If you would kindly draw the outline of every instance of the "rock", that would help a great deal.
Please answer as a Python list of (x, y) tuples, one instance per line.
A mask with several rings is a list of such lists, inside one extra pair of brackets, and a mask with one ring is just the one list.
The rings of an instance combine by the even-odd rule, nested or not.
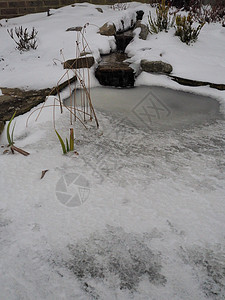
[(140, 64), (143, 71), (150, 73), (162, 73), (169, 74), (171, 73), (173, 69), (171, 65), (167, 63), (160, 61), (149, 61), (145, 59), (143, 60), (141, 60), (141, 64)]
[(66, 30), (67, 31), (81, 31), (83, 27), (79, 26), (75, 27), (71, 27)]
[(0, 118), (1, 122), (10, 120), (15, 110), (17, 115), (23, 114), (27, 112), (32, 108), (45, 101), (47, 96), (52, 95), (56, 95), (58, 90), (60, 91), (65, 88), (68, 84), (76, 81), (76, 75), (69, 80), (67, 80), (56, 87), (52, 89), (50, 88), (39, 90), (32, 90), (28, 91), (15, 88), (1, 88), (3, 95), (0, 96)]
[(173, 80), (182, 85), (189, 86), (211, 86), (209, 87), (214, 88), (220, 90), (225, 90), (225, 84), (219, 84), (208, 82), (192, 80), (192, 79), (183, 78), (171, 75), (170, 76), (172, 79)]
[(122, 65), (118, 67), (114, 66), (99, 66), (96, 70), (95, 75), (96, 77), (99, 81), (101, 85), (109, 86), (122, 87), (130, 87), (134, 86), (134, 72), (132, 68), (128, 66)]
[(102, 57), (102, 60), (96, 70), (95, 75), (96, 77), (99, 81), (101, 85), (120, 87), (130, 87), (134, 86), (134, 71), (131, 67), (130, 68), (128, 63), (123, 61), (127, 58), (127, 55), (123, 53), (113, 53), (109, 55), (107, 55)]
[(138, 20), (142, 20), (144, 13), (144, 11), (142, 10), (138, 10), (140, 11), (136, 11), (136, 18), (137, 22)]
[(112, 36), (115, 35), (116, 31), (116, 28), (114, 24), (113, 23), (111, 24), (107, 22), (108, 23), (105, 23), (101, 28), (100, 26), (99, 33), (102, 35), (108, 36)]
[(85, 68), (89, 68), (94, 65), (95, 61), (93, 56), (88, 56), (90, 57), (84, 57), (68, 60), (64, 63), (64, 69), (76, 69)]
[(50, 91), (49, 89), (47, 93), (46, 90), (38, 91), (24, 91), (17, 89), (4, 89), (4, 95), (0, 97), (0, 119), (1, 121), (5, 121), (10, 120), (15, 111), (17, 111), (17, 115), (22, 114), (28, 111), (33, 107), (39, 104), (40, 103), (45, 101), (47, 95)]
[(96, 10), (100, 12), (100, 13), (104, 13), (103, 12), (102, 8), (97, 7)]
[(2, 132), (3, 132), (5, 124), (3, 121), (0, 121), (0, 136)]
[(133, 32), (132, 30), (128, 30), (128, 31), (121, 33), (116, 33), (115, 36), (116, 43), (117, 49), (117, 51), (122, 52), (124, 52), (126, 47), (130, 43), (133, 38)]
[(149, 33), (149, 31), (147, 25), (141, 23), (141, 21), (137, 21), (134, 29), (139, 28), (141, 28), (140, 35), (139, 33), (139, 38), (143, 40), (146, 40)]

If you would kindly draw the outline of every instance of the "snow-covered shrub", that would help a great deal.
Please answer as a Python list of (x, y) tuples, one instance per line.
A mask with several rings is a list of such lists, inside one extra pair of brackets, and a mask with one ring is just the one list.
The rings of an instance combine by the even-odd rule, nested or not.
[(116, 3), (112, 5), (111, 4), (111, 9), (116, 10), (114, 11), (119, 11), (126, 10), (129, 6), (129, 4), (127, 3), (120, 2)]
[(196, 3), (190, 7), (190, 12), (193, 16), (193, 19), (197, 21), (203, 21), (208, 23), (217, 22), (225, 22), (225, 1), (223, 0), (219, 0), (214, 3), (210, 5), (201, 5), (201, 4), (200, 0), (197, 1), (197, 3)]
[[(15, 42), (17, 46), (16, 49), (18, 49), (20, 51), (27, 51), (31, 49), (37, 49), (37, 42), (36, 37), (38, 32), (37, 31), (33, 26), (31, 33), (29, 33), (27, 28), (23, 29), (23, 28), (21, 25), (19, 28), (15, 27), (15, 29), (11, 28), (10, 30), (7, 29), (8, 32), (10, 36)], [(15, 32), (16, 37), (14, 37), (14, 30)]]
[(156, 12), (156, 18), (153, 19), (151, 15), (151, 13), (149, 13), (148, 18), (148, 29), (151, 34), (160, 32), (161, 31), (165, 31), (167, 32), (169, 28), (173, 26), (175, 21), (175, 15), (172, 17), (170, 16), (169, 11), (169, 6), (165, 4), (165, 0), (161, 0), (163, 1), (157, 5)]
[(201, 30), (205, 23), (203, 23), (199, 24), (197, 28), (192, 27), (193, 23), (192, 16), (189, 14), (186, 18), (186, 16), (177, 15), (176, 18), (176, 30), (175, 35), (180, 37), (180, 40), (188, 45), (192, 42), (194, 42), (196, 41)]

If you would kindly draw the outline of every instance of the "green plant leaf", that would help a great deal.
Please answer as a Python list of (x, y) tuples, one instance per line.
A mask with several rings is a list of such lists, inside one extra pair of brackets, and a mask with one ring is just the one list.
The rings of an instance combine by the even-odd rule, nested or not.
[(57, 131), (56, 129), (55, 131), (56, 133), (60, 142), (62, 148), (63, 154), (66, 154), (67, 153), (65, 144), (62, 139), (58, 132)]
[(11, 137), (10, 134), (10, 126), (15, 116), (16, 112), (15, 111), (7, 126), (7, 138), (9, 146), (13, 145), (13, 134), (15, 126), (16, 125), (14, 125)]
[(14, 132), (16, 123), (15, 121), (12, 131), (11, 136), (11, 141), (13, 145), (14, 143), (14, 136), (13, 138), (14, 134)]
[(66, 137), (66, 149), (68, 153), (70, 150), (68, 139)]

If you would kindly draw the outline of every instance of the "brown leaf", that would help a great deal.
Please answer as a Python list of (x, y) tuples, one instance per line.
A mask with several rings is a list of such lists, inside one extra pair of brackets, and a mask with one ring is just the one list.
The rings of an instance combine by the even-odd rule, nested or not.
[(44, 170), (43, 169), (42, 174), (40, 179), (42, 179), (45, 175), (48, 170), (46, 170), (48, 169)]
[(14, 154), (14, 150), (15, 151), (25, 156), (27, 156), (31, 154), (13, 145), (11, 146), (11, 150)]

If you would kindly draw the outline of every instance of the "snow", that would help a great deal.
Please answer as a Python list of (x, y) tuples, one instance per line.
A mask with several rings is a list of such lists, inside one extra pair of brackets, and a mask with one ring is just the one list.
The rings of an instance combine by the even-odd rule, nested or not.
[[(167, 77), (141, 73), (136, 80), (136, 91), (144, 84), (151, 92), (152, 86), (171, 88), (176, 91), (183, 91), (216, 99), (220, 105), (220, 113), (211, 121), (207, 120), (182, 128), (151, 130), (128, 121), (120, 112), (96, 109), (100, 127), (97, 131), (93, 122), (87, 124), (87, 131), (79, 122), (74, 125), (76, 142), (75, 149), (79, 154), (62, 155), (60, 145), (53, 128), (52, 111), (53, 97), (49, 97), (39, 119), (35, 121), (42, 104), (25, 114), (15, 118), (16, 124), (14, 136), (15, 145), (29, 152), (29, 156), (2, 154), (7, 144), (6, 128), (0, 138), (0, 166), (0, 263), (1, 267), (0, 290), (2, 299), (163, 299), (201, 299), (223, 299), (225, 291), (224, 275), (225, 235), (225, 199), (225, 157), (224, 116), (225, 92), (205, 87), (187, 87), (179, 85)], [(60, 77), (64, 74), (61, 63), (60, 48), (66, 59), (74, 58), (76, 33), (65, 31), (70, 27), (83, 25), (88, 22), (100, 26), (109, 21), (120, 27), (122, 17), (127, 27), (136, 10), (142, 9), (148, 12), (149, 6), (137, 3), (130, 3), (126, 11), (115, 11), (106, 6), (101, 6), (104, 13), (99, 13), (94, 5), (85, 3), (50, 11), (53, 16), (47, 17), (45, 13), (30, 15), (5, 21), (1, 19), (0, 35), (1, 39), (0, 52), (0, 86), (35, 89), (55, 86)], [(220, 83), (225, 79), (224, 48), (224, 29), (218, 24), (212, 24), (204, 27), (195, 45), (189, 47), (182, 44), (172, 31), (149, 37), (146, 41), (139, 40), (137, 35), (127, 50), (135, 66), (143, 58), (161, 58), (174, 66), (174, 75)], [(21, 54), (14, 49), (15, 45), (5, 29), (20, 25), (38, 30), (38, 49)], [(98, 35), (96, 26), (88, 25), (86, 37), (96, 59), (100, 59), (100, 53), (107, 53), (115, 46), (113, 38)], [(64, 139), (69, 136), (69, 114), (65, 109), (63, 115), (56, 109), (56, 128)], [(91, 81), (92, 88), (99, 85), (93, 76), (93, 67)], [(65, 99), (69, 93), (66, 89), (61, 96)], [(43, 179), (40, 179), (43, 170), (48, 170)], [(65, 200), (57, 192), (64, 192)], [(66, 199), (68, 194), (75, 198)]]
[[(0, 46), (0, 67), (1, 71), (0, 78), (0, 85), (10, 87), (21, 87), (29, 89), (36, 89), (55, 86), (64, 71), (62, 67), (63, 58), (60, 54), (62, 49), (65, 59), (70, 59), (75, 57), (75, 48), (76, 32), (66, 32), (67, 28), (78, 26), (83, 26), (88, 23), (86, 34), (86, 38), (96, 60), (99, 61), (100, 55), (108, 53), (115, 48), (115, 43), (114, 38), (103, 36), (97, 34), (100, 26), (107, 22), (113, 22), (116, 26), (117, 30), (123, 27), (121, 21), (122, 19), (125, 29), (129, 27), (132, 19), (135, 20), (136, 15), (136, 11), (141, 9), (145, 11), (143, 23), (147, 23), (147, 17), (150, 10), (154, 17), (154, 9), (145, 4), (134, 3), (129, 3), (127, 10), (116, 11), (107, 6), (101, 6), (104, 12), (100, 13), (96, 9), (97, 6), (86, 3), (78, 4), (51, 11), (51, 16), (47, 17), (46, 13), (42, 13), (33, 15), (6, 20), (1, 20), (0, 33), (1, 41), (5, 41)], [(146, 41), (139, 40), (137, 33), (132, 43), (128, 46), (126, 51), (131, 58), (130, 60), (134, 65), (139, 64), (140, 60), (145, 58), (161, 60), (171, 63), (174, 69), (173, 74), (177, 76), (192, 79), (219, 83), (223, 83), (225, 76), (225, 60), (224, 56), (225, 40), (225, 30), (219, 23), (214, 24), (206, 24), (203, 28), (201, 32), (197, 43), (189, 46), (180, 42), (179, 38), (174, 36), (174, 29), (170, 29), (168, 33), (160, 33), (157, 35), (149, 35)], [(18, 50), (15, 49), (15, 44), (8, 34), (6, 30), (23, 25), (23, 28), (33, 29), (34, 26), (38, 32), (37, 38), (38, 44), (37, 50), (30, 51), (21, 54)]]

